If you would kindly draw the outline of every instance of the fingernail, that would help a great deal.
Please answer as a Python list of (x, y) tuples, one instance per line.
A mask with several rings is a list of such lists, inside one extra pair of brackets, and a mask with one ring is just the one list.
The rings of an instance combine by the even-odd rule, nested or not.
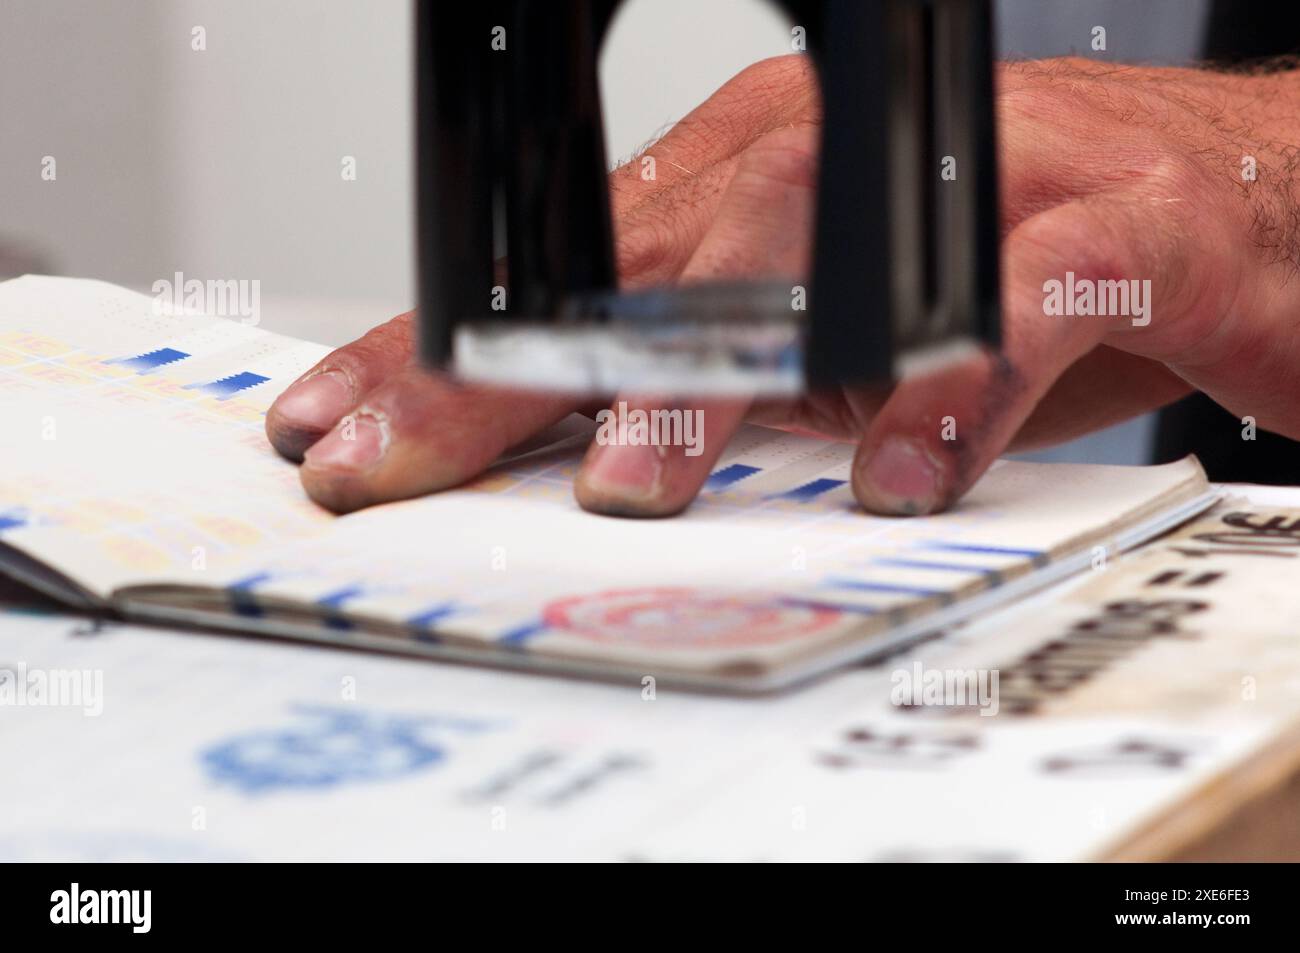
[(601, 446), (584, 468), (583, 479), (587, 489), (614, 504), (625, 502), (634, 503), (653, 500), (659, 495), (664, 469), (664, 447), (656, 445)]
[(868, 459), (861, 475), (865, 484), (862, 488), (871, 498), (874, 508), (886, 513), (901, 515), (914, 515), (930, 513), (939, 508), (942, 498), (942, 470), (938, 462), (919, 441), (899, 436), (889, 436)]
[(319, 373), (291, 385), (276, 401), (275, 410), (285, 425), (299, 430), (320, 433), (330, 430), (351, 407), (353, 400), (352, 388), (347, 377), (340, 371), (331, 370)]
[(379, 463), (387, 449), (388, 437), (386, 422), (370, 413), (345, 416), (337, 426), (307, 451), (304, 460), (310, 467), (362, 471), (370, 469)]

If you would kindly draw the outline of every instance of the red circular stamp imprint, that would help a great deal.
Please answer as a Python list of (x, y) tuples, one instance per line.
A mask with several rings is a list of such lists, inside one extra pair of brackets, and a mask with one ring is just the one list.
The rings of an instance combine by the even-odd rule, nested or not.
[(813, 605), (787, 604), (743, 594), (706, 592), (688, 588), (655, 588), (612, 591), (557, 600), (546, 607), (543, 617), (547, 625), (594, 641), (671, 648), (730, 648), (779, 643), (805, 637), (838, 622), (842, 614), (834, 608)]

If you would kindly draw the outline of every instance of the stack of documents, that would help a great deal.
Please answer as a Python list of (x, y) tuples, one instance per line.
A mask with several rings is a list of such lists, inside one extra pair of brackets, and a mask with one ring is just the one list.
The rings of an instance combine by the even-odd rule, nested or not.
[(876, 519), (856, 507), (848, 484), (852, 447), (750, 426), (732, 442), (689, 513), (669, 521), (637, 521), (589, 515), (574, 503), (570, 487), (585, 442), (580, 437), (510, 460), (457, 490), (336, 518), (308, 501), (291, 464), (274, 456), (263, 434), (264, 413), (276, 396), (328, 349), (220, 318), (159, 312), (150, 298), (95, 281), (28, 277), (0, 283), (0, 570), (71, 604), (114, 609), (123, 616), (558, 672), (742, 691), (774, 689), (874, 656), (1097, 562), (1187, 520), (1215, 499), (1194, 459), (1150, 468), (1001, 463), (950, 514), (918, 519)]

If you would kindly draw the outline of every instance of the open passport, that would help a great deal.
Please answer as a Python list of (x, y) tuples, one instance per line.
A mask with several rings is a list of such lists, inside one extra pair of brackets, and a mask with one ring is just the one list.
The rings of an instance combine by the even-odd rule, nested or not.
[(636, 521), (587, 514), (573, 502), (571, 483), (588, 436), (581, 434), (504, 461), (460, 489), (338, 517), (312, 504), (300, 487), (294, 465), (275, 456), (263, 434), (264, 413), (276, 396), (329, 349), (226, 319), (161, 310), (152, 298), (97, 281), (28, 276), (0, 284), (0, 570), (69, 604), (116, 612), (124, 617), (555, 672), (735, 691), (775, 690), (878, 655), (1078, 571), (1168, 530), (1209, 506), (1216, 498), (1194, 458), (1155, 468), (999, 462), (950, 514), (892, 520), (868, 516), (855, 505), (848, 483), (853, 446), (749, 426), (730, 443), (694, 506), (675, 520)]

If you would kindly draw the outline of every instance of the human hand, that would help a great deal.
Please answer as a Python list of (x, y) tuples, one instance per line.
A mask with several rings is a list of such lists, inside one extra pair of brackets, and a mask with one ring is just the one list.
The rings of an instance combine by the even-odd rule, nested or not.
[[(597, 512), (650, 516), (676, 514), (693, 499), (737, 426), (745, 419), (857, 442), (852, 486), (867, 509), (888, 514), (930, 513), (955, 503), (1001, 452), (1060, 442), (1156, 407), (1197, 388), (1264, 428), (1300, 437), (1300, 355), (1293, 329), (1300, 306), (1300, 210), (1292, 181), (1300, 136), (1300, 78), (1292, 73), (1248, 77), (1193, 70), (1129, 68), (1071, 58), (1000, 67), (998, 89), (1004, 276), (1003, 349), (900, 384), (891, 392), (845, 390), (781, 402), (619, 395), (630, 407), (703, 409), (703, 453), (691, 457), (678, 448), (592, 444), (574, 487), (580, 504)], [(610, 175), (617, 258), (622, 287), (806, 274), (813, 216), (819, 112), (814, 75), (803, 57), (782, 57), (755, 65), (735, 78), (651, 148), (659, 175), (645, 183), (635, 162)], [(594, 410), (583, 396), (515, 392), (460, 383), (412, 364), (413, 316), (407, 313), (332, 354), (283, 394), (268, 414), (267, 432), (278, 451), (302, 462), (302, 481), (315, 500), (340, 511), (443, 489), (470, 479), (506, 450), (576, 410)], [(1106, 281), (1139, 281), (1126, 316), (1053, 315), (1048, 282), (1066, 283), (1070, 272), (1075, 288)]]

